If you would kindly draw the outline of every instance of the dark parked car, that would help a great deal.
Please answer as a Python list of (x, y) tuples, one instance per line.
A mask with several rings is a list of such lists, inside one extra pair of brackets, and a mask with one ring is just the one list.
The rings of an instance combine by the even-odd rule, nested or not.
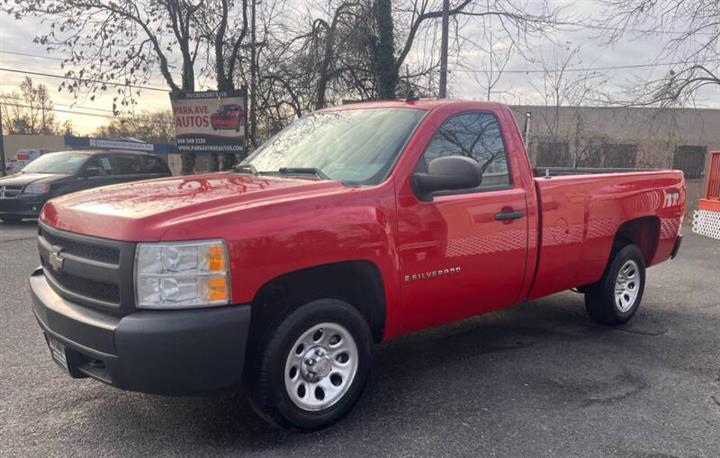
[(24, 218), (36, 218), (46, 201), (54, 197), (86, 189), (107, 185), (147, 179), (172, 176), (166, 163), (156, 155), (146, 153), (117, 151), (67, 151), (46, 154), (33, 161), (20, 172), (0, 179), (0, 219), (6, 221), (18, 221)]

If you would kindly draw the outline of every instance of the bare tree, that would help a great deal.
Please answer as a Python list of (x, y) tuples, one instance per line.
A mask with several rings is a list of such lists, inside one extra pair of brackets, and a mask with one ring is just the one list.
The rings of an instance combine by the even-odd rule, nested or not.
[[(310, 10), (301, 12), (287, 3), (281, 3), (277, 9), (282, 12), (269, 21), (267, 13), (263, 13), (263, 44), (259, 58), (260, 77), (258, 116), (262, 125), (260, 131), (266, 136), (292, 119), (308, 111), (349, 100), (366, 100), (396, 98), (398, 92), (432, 96), (436, 91), (434, 79), (439, 55), (434, 44), (441, 11), (441, 0), (318, 0), (310, 3)], [(499, 37), (516, 48), (527, 34), (544, 30), (552, 26), (555, 15), (548, 7), (545, 14), (529, 15), (516, 0), (488, 0), (484, 2), (459, 1), (452, 5), (450, 13), (456, 25), (455, 53), (459, 56), (463, 51), (465, 30), (476, 29), (470, 24), (495, 19)], [(495, 46), (493, 52), (498, 61), (500, 53)]]
[[(199, 75), (212, 75), (219, 90), (234, 90), (235, 76), (243, 59), (243, 47), (248, 33), (247, 0), (24, 0), (20, 1), (2, 0), (2, 9), (19, 20), (28, 15), (38, 17), (50, 25), (50, 30), (35, 37), (35, 42), (45, 46), (49, 51), (60, 50), (69, 56), (63, 63), (67, 80), (59, 87), (74, 94), (89, 93), (92, 101), (98, 91), (107, 91), (115, 87), (114, 110), (121, 113), (137, 102), (138, 92), (132, 88), (149, 82), (158, 73), (171, 92), (193, 92)], [(195, 156), (189, 153), (183, 156), (183, 171), (191, 171)], [(124, 82), (124, 87), (109, 83)]]
[[(544, 133), (541, 138), (555, 148), (559, 147), (563, 140), (574, 139), (574, 153), (571, 159), (573, 166), (578, 166), (581, 161), (588, 160), (587, 156), (590, 152), (584, 138), (584, 123), (580, 109), (585, 105), (596, 102), (602, 98), (602, 87), (607, 80), (603, 73), (595, 71), (587, 71), (575, 72), (574, 67), (581, 66), (583, 61), (580, 57), (580, 48), (569, 42), (553, 47), (550, 57), (539, 53), (534, 63), (542, 69), (542, 79), (539, 83), (530, 80), (530, 84), (542, 97), (544, 108), (537, 118), (542, 122)], [(564, 122), (561, 116), (562, 112), (569, 109), (572, 114), (569, 118), (569, 122)]]
[(53, 135), (72, 130), (69, 124), (61, 125), (56, 121), (54, 113), (54, 105), (49, 95), (47, 87), (43, 84), (35, 85), (31, 78), (26, 77), (20, 85), (19, 91), (15, 91), (2, 95), (2, 106), (3, 128), (6, 134), (34, 134)]
[(97, 128), (93, 134), (94, 136), (99, 137), (116, 139), (128, 137), (144, 141), (150, 143), (160, 143), (171, 144), (175, 142), (175, 126), (173, 113), (169, 110), (164, 111), (148, 112), (143, 112), (131, 117), (116, 117), (106, 124)]
[[(623, 104), (673, 106), (691, 104), (704, 88), (720, 89), (720, 3), (716, 0), (668, 0), (660, 2), (656, 0), (603, 0), (607, 8), (607, 14), (603, 22), (610, 31), (608, 40), (615, 42), (628, 34), (658, 38), (658, 31), (667, 32), (663, 37), (670, 37), (664, 44), (657, 61), (669, 60), (678, 63), (662, 77), (643, 81), (632, 88)], [(676, 30), (669, 30), (668, 25), (677, 24), (681, 26)]]
[(491, 21), (483, 19), (482, 41), (478, 42), (468, 39), (466, 40), (486, 56), (486, 59), (480, 59), (479, 64), (475, 64), (469, 69), (472, 78), (483, 90), (485, 94), (485, 99), (490, 102), (493, 99), (493, 95), (499, 92), (495, 90), (501, 82), (507, 66), (516, 53), (517, 44), (512, 40), (505, 41), (498, 39), (496, 33), (493, 29)]
[[(513, 0), (488, 0), (481, 2), (470, 0), (462, 0), (450, 5), (449, 14), (451, 18), (470, 18), (474, 19), (495, 18), (499, 21), (504, 35), (514, 41), (519, 40), (528, 33), (541, 32), (553, 26), (556, 21), (557, 13), (542, 1), (538, 9), (542, 14), (529, 14), (524, 3)], [(396, 30), (396, 41), (399, 45), (392, 70), (395, 78), (399, 81), (401, 71), (412, 52), (417, 40), (424, 41), (426, 33), (432, 33), (432, 27), (438, 19), (442, 18), (442, 2), (438, 0), (405, 0), (396, 5), (393, 15), (393, 20)], [(392, 80), (378, 84), (392, 84)]]
[[(117, 88), (119, 104), (127, 104), (131, 85), (148, 82), (157, 69), (171, 91), (193, 91), (195, 86), (195, 63), (201, 43), (195, 19), (204, 4), (204, 0), (150, 0), (146, 1), (134, 0), (115, 1), (111, 0), (24, 0), (20, 2), (3, 1), (3, 10), (18, 19), (28, 16), (38, 16), (50, 25), (50, 31), (36, 36), (35, 41), (50, 50), (62, 50), (69, 56), (64, 64), (69, 82), (62, 86), (72, 92), (108, 90), (108, 86), (102, 82), (123, 81), (129, 86)], [(179, 58), (179, 78), (171, 62)]]

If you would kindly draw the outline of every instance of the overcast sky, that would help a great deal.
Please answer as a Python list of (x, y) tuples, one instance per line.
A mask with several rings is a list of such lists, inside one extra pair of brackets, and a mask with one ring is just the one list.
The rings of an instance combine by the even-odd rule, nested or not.
[[(682, 30), (682, 24), (669, 24), (667, 28), (657, 35), (647, 37), (629, 36), (612, 46), (608, 45), (598, 30), (579, 27), (564, 27), (539, 40), (531, 40), (532, 47), (524, 56), (514, 55), (506, 65), (506, 69), (491, 96), (493, 100), (514, 104), (535, 104), (544, 102), (538, 90), (543, 88), (543, 67), (552, 68), (577, 47), (577, 52), (569, 66), (568, 78), (575, 78), (588, 73), (594, 73), (593, 88), (620, 98), (623, 91), (640, 81), (660, 77), (671, 69), (671, 64), (652, 67), (606, 69), (610, 67), (633, 66), (656, 63), (665, 42), (675, 31)], [(62, 75), (60, 66), (62, 55), (47, 54), (43, 47), (32, 43), (33, 35), (49, 27), (34, 19), (16, 21), (4, 15), (0, 17), (0, 68)], [(483, 37), (481, 25), (475, 19), (462, 23), (463, 34), (471, 37), (475, 45), (465, 42), (451, 61), (450, 92), (453, 97), (482, 100), (486, 98), (486, 91), (480, 83), (484, 80), (489, 59), (486, 51), (488, 40)], [(59, 121), (70, 120), (78, 133), (86, 134), (110, 120), (105, 117), (111, 116), (112, 96), (107, 95), (99, 97), (94, 101), (84, 98), (75, 100), (66, 93), (56, 91), (61, 79), (30, 75), (34, 81), (46, 84), (50, 89), (57, 110), (69, 111), (74, 113), (56, 112)], [(589, 23), (601, 15), (601, 7), (596, 0), (551, 0), (553, 6), (564, 7), (563, 14), (575, 21)], [(143, 91), (139, 108), (150, 111), (170, 108), (168, 94), (161, 92)], [(25, 75), (0, 69), (0, 93), (15, 90)], [(704, 91), (697, 101), (697, 107), (720, 108), (720, 89), (714, 88)], [(509, 43), (498, 33), (491, 38), (500, 57)], [(149, 85), (164, 87), (162, 78), (155, 78)], [(416, 50), (437, 48), (425, 43)], [(574, 71), (574, 69), (603, 68), (597, 71)], [(528, 56), (535, 61), (529, 63)]]

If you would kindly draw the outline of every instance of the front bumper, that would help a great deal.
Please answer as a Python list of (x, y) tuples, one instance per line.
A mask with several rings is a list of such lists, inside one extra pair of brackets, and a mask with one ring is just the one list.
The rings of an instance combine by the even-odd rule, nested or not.
[(19, 196), (12, 198), (0, 198), (0, 218), (1, 220), (3, 215), (10, 216), (19, 216), (33, 218), (38, 216), (43, 206), (48, 199), (47, 195), (20, 194)]
[(62, 343), (65, 347), (69, 373), (74, 377), (91, 377), (122, 389), (158, 394), (177, 395), (199, 394), (238, 387), (241, 383), (250, 317), (250, 305), (190, 310), (164, 311), (140, 311), (122, 317), (102, 312), (67, 301), (58, 295), (49, 285), (42, 270), (38, 268), (30, 277), (34, 314), (46, 335)]

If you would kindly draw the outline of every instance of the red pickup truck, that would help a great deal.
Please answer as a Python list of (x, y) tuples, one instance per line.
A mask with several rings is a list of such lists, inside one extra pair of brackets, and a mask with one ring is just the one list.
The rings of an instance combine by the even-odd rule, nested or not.
[(370, 367), (373, 344), (401, 335), (574, 288), (584, 293), (589, 318), (607, 325), (623, 324), (635, 314), (643, 294), (646, 268), (673, 257), (678, 250), (685, 203), (685, 180), (679, 170), (553, 176), (554, 170), (541, 170), (536, 179), (511, 111), (499, 104), (441, 101), (400, 101), (350, 105), (318, 112), (296, 121), (261, 147), (232, 172), (161, 179), (85, 191), (48, 201), (40, 215), (38, 244), (42, 265), (30, 278), (35, 314), (54, 358), (72, 377), (91, 377), (123, 389), (162, 394), (192, 394), (247, 386), (253, 406), (263, 418), (277, 425), (301, 429), (317, 429), (340, 419), (358, 401)]

